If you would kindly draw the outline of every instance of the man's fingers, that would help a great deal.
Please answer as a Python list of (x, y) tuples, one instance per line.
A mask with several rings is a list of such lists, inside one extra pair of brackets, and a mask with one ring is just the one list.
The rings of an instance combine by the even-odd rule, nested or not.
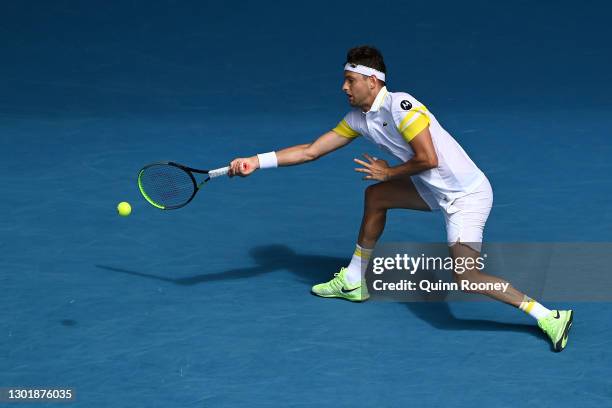
[(365, 153), (362, 155), (373, 164), (374, 163), (376, 159), (372, 158), (369, 154)]
[(355, 171), (365, 173), (371, 174), (371, 170), (363, 168), (355, 168)]
[(240, 173), (240, 163), (242, 163), (238, 160), (235, 160), (230, 163), (230, 173), (232, 176), (241, 174)]
[(238, 158), (233, 160), (229, 164), (229, 168), (230, 166), (229, 173), (230, 177), (237, 176), (245, 176), (251, 172), (252, 168), (248, 160)]
[(371, 166), (371, 164), (355, 158), (354, 161), (355, 162), (367, 168), (370, 168)]

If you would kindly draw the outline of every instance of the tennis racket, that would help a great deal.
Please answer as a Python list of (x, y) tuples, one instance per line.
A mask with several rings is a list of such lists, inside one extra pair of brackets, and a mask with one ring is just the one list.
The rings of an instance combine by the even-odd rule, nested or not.
[[(225, 175), (229, 173), (229, 167), (225, 167), (212, 170), (202, 170), (196, 169), (174, 162), (155, 162), (147, 165), (140, 170), (138, 174), (138, 186), (141, 193), (148, 203), (159, 209), (166, 210), (177, 209), (183, 207), (193, 200), (194, 197), (204, 184), (213, 178)], [(196, 181), (194, 174), (202, 174), (207, 175), (203, 181)]]

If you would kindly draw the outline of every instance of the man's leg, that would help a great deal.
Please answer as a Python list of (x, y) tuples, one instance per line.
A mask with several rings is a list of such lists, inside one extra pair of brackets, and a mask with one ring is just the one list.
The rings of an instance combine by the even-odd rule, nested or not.
[(361, 226), (358, 238), (358, 245), (367, 248), (374, 248), (384, 229), (387, 210), (397, 208), (410, 209), (424, 211), (432, 211), (428, 205), (419, 194), (416, 188), (410, 178), (406, 178), (378, 183), (370, 186), (365, 190), (364, 209)]
[[(475, 293), (479, 293), (508, 304), (519, 307), (525, 297), (525, 295), (510, 285), (510, 283), (506, 291), (487, 290), (477, 291), (470, 291)], [(502, 284), (508, 282), (498, 277), (486, 273), (475, 268), (467, 269), (463, 274), (453, 273), (456, 282), (460, 284), (463, 281), (478, 283), (498, 283)], [(460, 258), (472, 258), (474, 260), (480, 256), (479, 252), (469, 246), (462, 243), (457, 243), (450, 247), (451, 256), (455, 259)], [(549, 310), (545, 309), (548, 315)]]
[[(548, 335), (552, 342), (555, 351), (562, 351), (565, 347), (567, 343), (568, 333), (571, 327), (573, 318), (573, 311), (569, 310), (565, 311), (550, 310), (546, 308), (539, 303), (525, 295), (509, 284), (506, 291), (498, 290), (468, 290), (466, 292), (479, 293), (500, 301), (517, 307), (534, 317), (538, 322), (538, 326)], [(453, 273), (455, 280), (461, 285), (462, 280), (471, 283), (509, 283), (498, 277), (483, 272), (475, 268), (466, 269), (464, 273)], [(481, 256), (479, 252), (467, 245), (458, 242), (450, 247), (450, 253), (453, 258), (475, 259)]]
[(399, 208), (426, 211), (432, 210), (419, 194), (410, 177), (400, 179), (377, 183), (366, 188), (364, 200), (364, 212), (356, 248), (348, 267), (344, 268), (329, 282), (313, 286), (312, 291), (316, 295), (324, 297), (340, 297), (355, 301), (361, 301), (367, 299), (367, 293), (360, 290), (363, 270), (376, 243), (382, 234), (386, 220), (387, 209)]

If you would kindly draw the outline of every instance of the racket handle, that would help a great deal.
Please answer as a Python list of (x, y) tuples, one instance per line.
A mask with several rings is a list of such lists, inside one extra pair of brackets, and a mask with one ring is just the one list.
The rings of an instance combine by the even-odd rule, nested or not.
[(210, 170), (208, 173), (208, 175), (211, 179), (217, 177), (225, 175), (227, 175), (229, 171), (229, 166), (225, 166), (227, 167), (217, 168), (219, 169)]

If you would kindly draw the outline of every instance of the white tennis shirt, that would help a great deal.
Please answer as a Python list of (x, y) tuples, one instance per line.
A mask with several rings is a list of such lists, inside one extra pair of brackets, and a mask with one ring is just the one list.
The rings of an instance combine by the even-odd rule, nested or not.
[(409, 161), (415, 154), (409, 142), (428, 126), (438, 159), (438, 167), (411, 176), (421, 195), (430, 193), (440, 207), (446, 208), (456, 199), (474, 191), (484, 180), (485, 176), (456, 141), (438, 122), (433, 114), (421, 103), (408, 93), (400, 92), (390, 93), (384, 86), (376, 97), (370, 111), (364, 113), (358, 108), (353, 108), (333, 130), (337, 134), (351, 139), (361, 135), (403, 162)]

